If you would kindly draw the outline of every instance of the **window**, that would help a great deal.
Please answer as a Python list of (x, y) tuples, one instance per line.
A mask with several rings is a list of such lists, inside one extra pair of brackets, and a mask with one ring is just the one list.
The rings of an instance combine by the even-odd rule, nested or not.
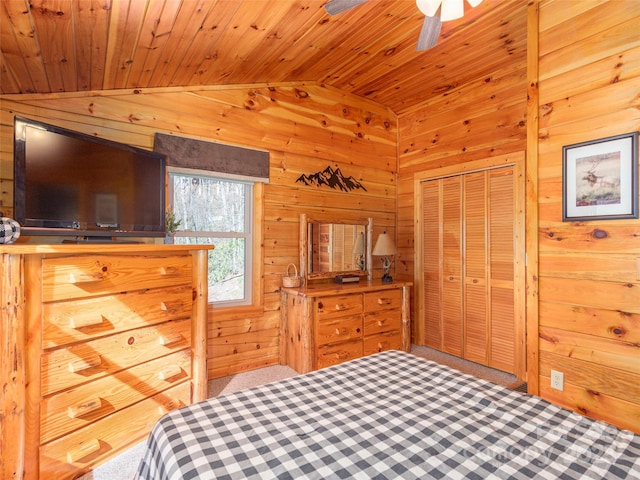
[(252, 212), (253, 182), (218, 176), (215, 173), (169, 168), (169, 203), (176, 217), (181, 223), (174, 237), (174, 244), (212, 244), (216, 247), (209, 252), (208, 267), (208, 276), (209, 302), (214, 302), (216, 307), (225, 306), (246, 305), (251, 303), (252, 231)]

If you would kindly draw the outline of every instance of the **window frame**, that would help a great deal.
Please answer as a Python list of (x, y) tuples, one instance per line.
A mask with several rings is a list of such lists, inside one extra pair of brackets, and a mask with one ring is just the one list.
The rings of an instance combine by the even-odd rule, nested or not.
[(261, 218), (258, 214), (261, 210), (257, 201), (258, 191), (261, 191), (261, 183), (254, 178), (206, 170), (167, 166), (167, 207), (173, 209), (174, 199), (173, 176), (177, 175), (182, 176), (200, 177), (243, 184), (245, 197), (244, 232), (198, 232), (178, 229), (174, 234), (175, 237), (210, 238), (243, 238), (245, 242), (245, 261), (244, 298), (236, 300), (217, 301), (213, 302), (208, 301), (209, 305), (217, 309), (252, 306), (256, 304), (259, 297), (259, 289), (256, 283), (256, 278), (260, 276), (256, 252), (257, 233), (260, 232), (257, 219)]

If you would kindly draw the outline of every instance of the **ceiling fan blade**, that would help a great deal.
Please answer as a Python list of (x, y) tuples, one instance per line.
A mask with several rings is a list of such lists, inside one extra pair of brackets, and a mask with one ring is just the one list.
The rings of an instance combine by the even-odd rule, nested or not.
[(423, 24), (417, 44), (416, 51), (422, 51), (431, 48), (437, 44), (440, 33), (442, 23), (439, 15), (437, 14), (433, 16), (425, 16)]
[(324, 4), (324, 8), (329, 15), (335, 15), (341, 13), (354, 7), (360, 4), (365, 2), (367, 0), (331, 0)]

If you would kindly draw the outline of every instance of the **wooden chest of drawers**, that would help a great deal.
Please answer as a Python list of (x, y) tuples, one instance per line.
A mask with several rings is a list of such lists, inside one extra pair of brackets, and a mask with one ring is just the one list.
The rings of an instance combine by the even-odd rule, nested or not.
[(410, 328), (409, 311), (410, 284), (403, 282), (387, 284), (366, 281), (358, 284), (321, 284), (298, 288), (283, 288), (281, 303), (280, 363), (288, 365), (302, 373), (322, 368), (366, 355), (390, 349), (410, 350)]
[[(13, 446), (3, 445), (1, 454), (15, 465), (3, 465), (3, 476), (12, 468), (15, 478), (75, 478), (135, 443), (143, 440), (155, 422), (167, 411), (207, 398), (206, 343), (207, 282), (206, 247), (144, 245), (64, 246), (12, 247), (2, 248), (2, 269), (20, 274), (2, 286), (3, 301), (13, 301), (15, 315), (3, 320), (2, 329), (10, 322), (19, 333), (7, 340), (15, 344), (15, 369), (0, 372), (4, 386), (11, 375), (15, 378), (9, 397), (2, 402), (2, 412), (9, 422), (3, 429), (3, 442), (13, 428), (22, 433)], [(24, 409), (19, 413), (9, 402), (23, 397)]]

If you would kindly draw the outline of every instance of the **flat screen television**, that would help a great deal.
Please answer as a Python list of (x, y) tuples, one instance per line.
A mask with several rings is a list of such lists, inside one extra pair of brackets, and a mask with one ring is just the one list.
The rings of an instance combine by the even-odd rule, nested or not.
[(14, 217), (20, 223), (22, 235), (72, 236), (78, 241), (113, 241), (120, 237), (161, 237), (165, 235), (165, 180), (166, 158), (161, 154), (17, 116), (14, 120)]

